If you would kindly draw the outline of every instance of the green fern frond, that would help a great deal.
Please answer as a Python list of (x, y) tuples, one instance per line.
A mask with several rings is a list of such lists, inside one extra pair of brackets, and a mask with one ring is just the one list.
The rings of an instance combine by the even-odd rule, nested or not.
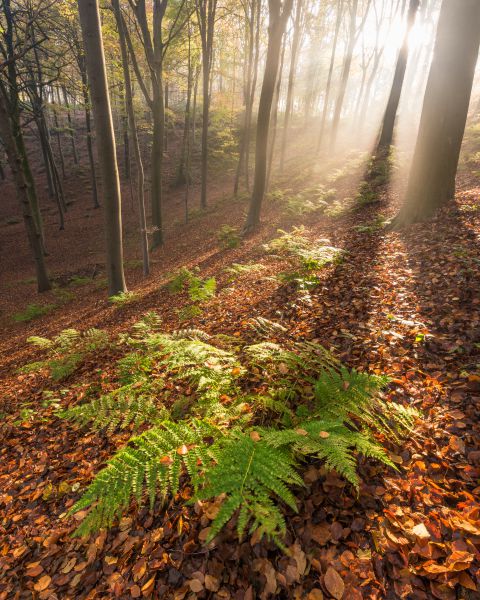
[(204, 421), (194, 420), (190, 422), (175, 423), (167, 421), (132, 439), (129, 446), (118, 451), (109, 461), (107, 466), (99, 472), (78, 502), (70, 509), (69, 514), (73, 514), (90, 507), (89, 513), (75, 532), (76, 535), (84, 535), (105, 526), (110, 526), (113, 522), (130, 503), (133, 497), (140, 504), (146, 494), (152, 507), (158, 492), (163, 495), (176, 494), (184, 464), (192, 477), (197, 477), (196, 472), (211, 460), (209, 449), (212, 441), (222, 436), (221, 430)]
[[(209, 539), (213, 539), (223, 526), (233, 515), (236, 510), (241, 507), (240, 536), (249, 520), (253, 520), (254, 526), (274, 539), (278, 539), (285, 530), (284, 518), (275, 506), (273, 514), (271, 496), (275, 496), (296, 511), (297, 509), (295, 497), (288, 487), (292, 485), (303, 485), (302, 480), (294, 468), (295, 464), (292, 455), (281, 448), (275, 448), (262, 441), (253, 441), (249, 434), (238, 433), (226, 439), (217, 459), (217, 465), (207, 471), (205, 485), (197, 496), (202, 500), (226, 494), (226, 498), (219, 513), (212, 523)], [(276, 518), (271, 519), (274, 513)]]
[(179, 339), (197, 340), (207, 342), (211, 339), (211, 336), (205, 332), (199, 329), (193, 328), (184, 328), (186, 329), (175, 330), (171, 335), (172, 339), (176, 340)]
[(137, 383), (120, 388), (109, 394), (93, 400), (89, 403), (84, 404), (59, 412), (59, 416), (76, 422), (83, 426), (89, 423), (94, 430), (104, 429), (110, 432), (118, 428), (124, 429), (131, 424), (137, 429), (144, 424), (153, 424), (163, 420), (168, 416), (168, 411), (156, 399), (157, 394), (154, 393), (154, 386), (146, 379), (143, 387), (139, 388)]

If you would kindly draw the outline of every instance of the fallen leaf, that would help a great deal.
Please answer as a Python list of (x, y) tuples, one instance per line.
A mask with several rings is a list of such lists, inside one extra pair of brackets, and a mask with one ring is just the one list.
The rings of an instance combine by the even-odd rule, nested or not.
[(327, 590), (333, 598), (337, 600), (341, 600), (343, 598), (345, 587), (344, 581), (337, 571), (332, 567), (328, 567), (327, 571), (324, 577), (324, 584)]

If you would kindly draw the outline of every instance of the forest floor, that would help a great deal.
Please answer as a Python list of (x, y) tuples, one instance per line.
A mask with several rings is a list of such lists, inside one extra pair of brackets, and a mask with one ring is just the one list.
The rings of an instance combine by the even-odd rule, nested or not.
[[(302, 598), (469, 599), (480, 598), (480, 375), (477, 367), (480, 360), (480, 181), (472, 165), (460, 174), (456, 201), (441, 211), (433, 221), (390, 233), (380, 226), (380, 218), (394, 215), (400, 198), (385, 186), (374, 203), (324, 215), (317, 211), (302, 217), (289, 215), (279, 194), (266, 203), (262, 229), (233, 249), (220, 248), (215, 234), (223, 223), (241, 226), (246, 203), (232, 200), (220, 183), (212, 195), (215, 208), (168, 232), (165, 246), (154, 254), (153, 275), (144, 282), (136, 262), (126, 269), (130, 288), (139, 294), (135, 301), (120, 308), (112, 306), (94, 280), (73, 288), (74, 296), (52, 292), (39, 302), (57, 306), (49, 313), (29, 322), (12, 324), (11, 316), (33, 298), (33, 284), (23, 283), (31, 266), (19, 259), (7, 275), (3, 259), (1, 297), (4, 309), (0, 343), (0, 410), (2, 414), (0, 458), (0, 599), (21, 598), (210, 598), (233, 599)], [(320, 341), (348, 365), (392, 377), (387, 397), (413, 405), (423, 413), (415, 434), (400, 447), (388, 447), (399, 471), (364, 460), (359, 468), (362, 482), (358, 496), (344, 481), (313, 463), (305, 473), (305, 488), (298, 491), (299, 514), (288, 514), (288, 556), (266, 543), (237, 542), (229, 528), (207, 547), (200, 540), (210, 517), (181, 502), (185, 490), (161, 513), (152, 515), (147, 509), (127, 514), (115, 528), (87, 539), (71, 539), (76, 519), (65, 519), (65, 512), (106, 459), (127, 439), (125, 434), (82, 433), (77, 426), (53, 416), (53, 408), (41, 402), (43, 390), (64, 388), (111, 371), (115, 358), (106, 351), (88, 361), (65, 382), (57, 386), (40, 373), (20, 375), (14, 369), (39, 355), (25, 341), (30, 334), (51, 336), (68, 327), (99, 327), (113, 334), (124, 331), (150, 309), (159, 312), (167, 331), (191, 325), (210, 333), (245, 334), (250, 318), (258, 315), (281, 322), (295, 338)], [(344, 261), (319, 271), (320, 283), (307, 294), (299, 295), (293, 284), (280, 283), (275, 277), (283, 266), (264, 253), (262, 245), (283, 229), (302, 224), (311, 240), (324, 238), (348, 252)], [(59, 274), (90, 276), (101, 261), (102, 245), (78, 201), (72, 206), (79, 225), (58, 252), (56, 236), (50, 245), (59, 283), (69, 292), (73, 283)], [(204, 305), (202, 314), (183, 324), (177, 312), (187, 301), (183, 294), (172, 296), (163, 286), (172, 272), (185, 265), (217, 279), (217, 296)], [(337, 174), (336, 198), (354, 197), (363, 172), (358, 160), (354, 169)], [(310, 169), (307, 177), (278, 183), (307, 195), (326, 175)], [(224, 269), (234, 263), (262, 263), (263, 271), (244, 273), (232, 283)], [(22, 224), (2, 226), (2, 245), (13, 252)], [(127, 260), (137, 259), (136, 238), (127, 233)], [(174, 196), (181, 216), (181, 193)], [(47, 231), (55, 235), (53, 215)]]

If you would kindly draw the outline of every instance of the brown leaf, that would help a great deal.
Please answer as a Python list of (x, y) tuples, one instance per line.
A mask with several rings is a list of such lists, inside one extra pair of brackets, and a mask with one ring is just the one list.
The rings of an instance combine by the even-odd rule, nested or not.
[(41, 592), (49, 587), (51, 581), (51, 577), (48, 575), (43, 575), (34, 586), (34, 590), (38, 592)]
[(314, 588), (309, 592), (307, 596), (307, 600), (323, 600), (324, 596), (321, 590), (317, 588)]
[(341, 600), (343, 597), (345, 586), (343, 579), (333, 567), (328, 567), (327, 571), (324, 577), (324, 584), (327, 590), (333, 598), (337, 600)]
[(176, 451), (178, 455), (183, 456), (187, 454), (188, 453), (188, 449), (186, 445), (184, 444), (178, 448), (177, 449)]
[(421, 539), (430, 539), (431, 536), (429, 532), (423, 523), (420, 523), (415, 526), (411, 529), (412, 534)]
[(209, 574), (205, 574), (205, 588), (209, 591), (215, 592), (219, 590), (220, 584), (219, 580), (215, 577)]

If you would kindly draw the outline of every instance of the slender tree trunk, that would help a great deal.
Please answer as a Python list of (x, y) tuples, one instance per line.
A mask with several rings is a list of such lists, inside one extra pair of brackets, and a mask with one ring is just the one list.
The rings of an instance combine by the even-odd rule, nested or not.
[(36, 194), (23, 139), (20, 125), (17, 114), (10, 118), (8, 106), (4, 91), (0, 92), (0, 132), (16, 188), (17, 195), (21, 208), (30, 247), (34, 257), (38, 291), (42, 292), (52, 289), (45, 266), (42, 233), (34, 215), (35, 211), (32, 207), (32, 200), (36, 203)]
[(267, 170), (267, 156), (271, 111), (280, 58), (280, 52), (287, 21), (292, 9), (293, 0), (285, 0), (282, 10), (277, 0), (269, 0), (269, 12), (270, 18), (268, 32), (268, 43), (266, 61), (257, 121), (255, 168), (254, 185), (248, 214), (244, 229), (247, 234), (256, 228), (260, 221), (261, 208), (265, 191)]
[(377, 147), (377, 154), (382, 152), (388, 150), (392, 143), (395, 123), (403, 87), (408, 58), (408, 43), (410, 33), (415, 23), (415, 18), (420, 4), (419, 0), (410, 0), (405, 36), (398, 56), (392, 85), (383, 121), (380, 135)]
[(78, 164), (78, 156), (76, 147), (75, 136), (75, 130), (73, 125), (68, 97), (67, 90), (63, 85), (62, 89), (64, 100), (65, 105), (67, 112), (67, 117), (69, 132), (71, 143), (72, 149), (72, 153), (74, 164)]
[(144, 185), (144, 170), (137, 130), (135, 114), (133, 103), (132, 89), (127, 48), (125, 37), (124, 24), (120, 8), (119, 0), (112, 0), (119, 36), (123, 72), (125, 88), (125, 104), (130, 132), (131, 143), (135, 160), (137, 179), (137, 199), (139, 215), (140, 235), (142, 255), (143, 271), (144, 276), (148, 276), (150, 272), (148, 245), (148, 237), (146, 219)]
[(251, 92), (250, 93), (253, 69), (254, 41), (255, 4), (255, 0), (250, 0), (250, 13), (245, 7), (245, 21), (246, 25), (245, 38), (245, 44), (246, 48), (244, 65), (243, 80), (243, 96), (244, 104), (243, 127), (240, 134), (239, 152), (239, 156), (234, 184), (234, 196), (237, 197), (239, 188), (241, 175), (244, 171), (245, 157), (247, 137), (247, 128), (249, 119), (248, 115)]
[(251, 82), (251, 86), (249, 91), (249, 95), (246, 118), (245, 139), (245, 183), (247, 191), (250, 191), (250, 155), (251, 137), (253, 110), (258, 76), (258, 71), (260, 51), (260, 35), (261, 13), (261, 1), (257, 0), (256, 9), (255, 49)]
[(273, 164), (273, 160), (275, 152), (275, 147), (277, 132), (279, 103), (280, 97), (283, 73), (286, 46), (285, 37), (282, 49), (280, 64), (276, 85), (275, 95), (273, 103), (273, 110), (271, 127), (272, 133), (269, 151), (267, 173), (267, 177), (266, 190), (268, 191), (270, 184)]
[(296, 11), (292, 43), (292, 48), (289, 73), (286, 102), (280, 159), (280, 172), (284, 171), (286, 149), (292, 110), (296, 68), (297, 68), (297, 58), (300, 45), (302, 30), (302, 20), (303, 0), (297, 0)]
[(207, 203), (208, 161), (208, 138), (209, 118), (211, 94), (210, 91), (210, 77), (213, 61), (213, 41), (217, 4), (217, 0), (196, 0), (196, 8), (202, 46), (203, 89), (202, 130), (201, 180), (201, 207), (206, 209)]
[(328, 74), (323, 109), (321, 123), (317, 146), (317, 152), (320, 150), (323, 139), (328, 112), (330, 104), (330, 96), (333, 72), (334, 68), (339, 34), (343, 11), (343, 0), (340, 0), (337, 9), (337, 13), (334, 36), (332, 45), (332, 49)]
[(106, 249), (106, 265), (109, 287), (109, 294), (113, 295), (126, 291), (123, 267), (123, 253), (121, 207), (121, 196), (114, 135), (107, 80), (99, 11), (98, 0), (78, 0), (80, 20), (86, 53), (86, 65), (90, 87), (97, 139), (99, 159), (102, 175), (102, 185), (105, 215)]
[[(57, 142), (58, 155), (61, 168), (62, 176), (64, 180), (66, 176), (65, 171), (65, 165), (62, 146), (61, 139), (61, 135), (57, 111), (55, 107), (55, 101), (52, 92), (52, 106), (54, 118), (55, 131)], [(59, 104), (60, 100), (58, 91), (57, 89), (58, 99)]]
[(338, 134), (339, 125), (343, 107), (349, 77), (353, 58), (353, 53), (356, 41), (356, 20), (359, 0), (351, 0), (350, 13), (349, 38), (347, 50), (343, 65), (340, 85), (336, 101), (331, 133), (330, 144), (330, 149), (333, 150), (335, 146)]
[(189, 143), (191, 123), (191, 102), (193, 82), (193, 72), (191, 54), (191, 25), (189, 20), (188, 27), (188, 38), (187, 75), (187, 93), (185, 109), (183, 134), (180, 158), (177, 177), (177, 184), (185, 184), (190, 178), (190, 174), (186, 167), (187, 159), (187, 152), (189, 148)]
[(461, 145), (465, 128), (480, 43), (480, 3), (476, 0), (443, 0), (438, 26), (433, 58), (425, 94), (417, 141), (407, 188), (405, 204), (395, 222), (398, 226), (427, 218), (433, 214), (438, 207), (453, 199), (455, 192), (455, 181)]
[(80, 70), (82, 82), (82, 93), (83, 97), (86, 132), (87, 154), (88, 154), (91, 180), (93, 204), (94, 208), (99, 208), (98, 191), (96, 177), (96, 169), (93, 148), (93, 135), (91, 121), (90, 101), (88, 83), (87, 74), (84, 55), (80, 59)]

